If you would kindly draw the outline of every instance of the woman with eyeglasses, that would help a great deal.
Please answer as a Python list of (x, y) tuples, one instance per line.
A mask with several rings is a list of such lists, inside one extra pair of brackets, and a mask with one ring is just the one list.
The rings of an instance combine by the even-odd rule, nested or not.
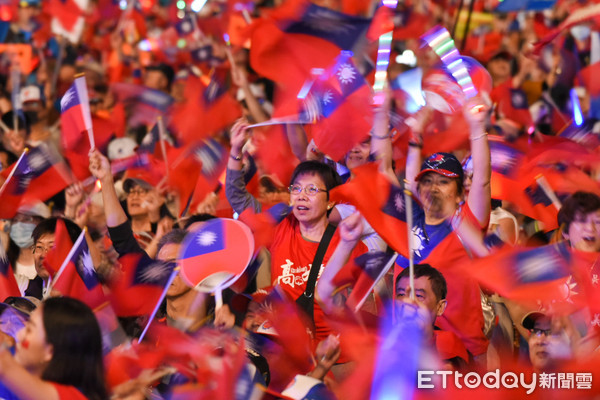
[[(339, 176), (329, 165), (316, 161), (306, 161), (299, 164), (293, 172), (289, 188), (290, 196), (291, 213), (277, 226), (272, 243), (269, 248), (271, 255), (271, 283), (280, 287), (294, 301), (304, 294), (315, 255), (328, 226), (328, 212), (334, 207), (334, 202), (330, 200), (329, 191), (341, 183)], [(243, 180), (242, 148), (247, 138), (246, 124), (238, 123), (231, 129), (231, 151), (228, 163), (226, 182), (226, 193), (231, 206), (238, 213), (242, 213), (247, 207), (253, 207), (255, 211), (260, 211), (260, 203), (247, 192)], [(314, 301), (314, 329), (313, 336), (316, 343), (326, 338), (332, 332), (327, 323), (326, 317), (318, 303)], [(340, 240), (337, 230), (333, 235), (320, 265), (319, 276)], [(365, 253), (368, 249), (360, 242), (353, 252), (352, 257)], [(345, 362), (343, 354), (339, 362)], [(347, 280), (353, 279), (348, 275)]]
[(102, 340), (99, 326), (92, 310), (83, 303), (73, 298), (48, 298), (32, 313), (30, 319), (18, 334), (14, 358), (6, 348), (0, 348), (0, 398), (17, 399), (76, 400), (80, 399), (101, 400), (108, 398), (104, 377), (104, 368), (102, 354)]

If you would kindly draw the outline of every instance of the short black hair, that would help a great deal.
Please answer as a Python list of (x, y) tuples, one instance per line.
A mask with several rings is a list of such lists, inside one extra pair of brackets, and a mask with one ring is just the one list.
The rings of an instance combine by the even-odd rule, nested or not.
[(174, 229), (164, 235), (159, 241), (157, 245), (157, 255), (163, 247), (168, 244), (181, 244), (189, 231), (182, 229)]
[(201, 213), (197, 214), (194, 214), (189, 217), (185, 220), (184, 226), (183, 228), (187, 230), (191, 225), (197, 222), (202, 222), (209, 221), (209, 220), (217, 218), (217, 217), (211, 214), (207, 213)]
[(32, 233), (32, 237), (35, 243), (37, 243), (41, 236), (48, 234), (54, 234), (56, 230), (56, 225), (58, 220), (62, 220), (64, 223), (70, 238), (73, 243), (76, 241), (81, 233), (81, 228), (76, 224), (70, 220), (65, 218), (59, 217), (52, 217), (43, 220), (35, 227)]
[[(428, 264), (416, 264), (414, 267), (414, 278), (427, 277), (431, 283), (432, 289), (438, 301), (446, 299), (447, 293), (447, 284), (444, 277), (440, 271)], [(409, 268), (405, 268), (396, 278), (395, 287), (397, 293), (397, 286), (400, 280), (405, 277), (408, 278), (410, 273)]]
[(290, 182), (292, 185), (300, 175), (318, 175), (323, 181), (327, 190), (327, 199), (329, 199), (329, 191), (342, 183), (340, 176), (332, 167), (325, 163), (313, 160), (305, 161), (298, 164), (293, 172)]
[(581, 191), (577, 191), (564, 201), (560, 210), (559, 210), (557, 218), (559, 226), (563, 228), (565, 232), (569, 229), (571, 223), (580, 215), (584, 215), (600, 210), (600, 197), (593, 193)]

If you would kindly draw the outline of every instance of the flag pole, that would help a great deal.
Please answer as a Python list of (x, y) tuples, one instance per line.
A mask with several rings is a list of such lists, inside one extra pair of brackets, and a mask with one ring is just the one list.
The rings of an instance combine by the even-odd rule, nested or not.
[(90, 144), (90, 148), (93, 149), (95, 148), (95, 144), (93, 132), (93, 125), (92, 125), (87, 86), (84, 74), (77, 74), (74, 82), (77, 95), (78, 96), (85, 128), (87, 132)]
[(18, 116), (18, 112), (21, 108), (20, 93), (20, 81), (21, 77), (20, 70), (17, 68), (13, 67), (11, 71), (12, 95), (11, 97), (13, 110), (13, 129), (16, 136), (19, 130)]
[(63, 263), (58, 271), (55, 275), (46, 292), (43, 297), (45, 299), (49, 297), (54, 286), (59, 277), (61, 276), (68, 265), (71, 258), (81, 243), (85, 238), (85, 233), (87, 229), (85, 226), (84, 228), (76, 241), (73, 245), (67, 256), (63, 262)]
[(138, 343), (142, 341), (159, 309), (161, 304), (167, 293), (173, 281), (179, 272), (179, 267), (173, 268), (173, 270), (155, 307), (151, 314), (147, 323), (138, 340)]
[(562, 204), (549, 184), (546, 178), (542, 174), (538, 174), (535, 179), (540, 187), (552, 202), (555, 208), (559, 211), (562, 207)]
[(413, 220), (412, 205), (412, 195), (411, 190), (407, 189), (409, 181), (405, 180), (405, 187), (404, 191), (405, 203), (405, 211), (406, 215), (408, 239), (409, 271), (410, 299), (415, 300), (414, 277), (414, 257), (412, 237)]
[(169, 166), (165, 143), (166, 137), (166, 130), (162, 116), (158, 116), (157, 121), (158, 128), (159, 134), (159, 141), (163, 157), (165, 164), (167, 182), (169, 179)]
[(19, 166), (19, 165), (26, 154), (29, 150), (28, 148), (25, 148), (21, 155), (17, 161), (14, 167), (9, 174), (7, 178), (0, 189), (0, 194), (2, 194), (10, 180)]

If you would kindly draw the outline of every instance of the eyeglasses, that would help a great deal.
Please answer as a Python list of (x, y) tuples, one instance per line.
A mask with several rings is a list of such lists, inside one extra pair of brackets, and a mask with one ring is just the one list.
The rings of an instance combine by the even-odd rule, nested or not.
[(310, 196), (315, 196), (317, 193), (322, 192), (327, 192), (329, 191), (325, 189), (321, 189), (317, 187), (313, 184), (310, 184), (304, 187), (304, 189), (301, 185), (295, 184), (297, 185), (291, 185), (288, 189), (291, 195), (292, 194), (296, 195), (300, 194), (303, 189), (305, 193)]
[(52, 244), (48, 246), (44, 246), (40, 244), (35, 244), (37, 245), (32, 246), (33, 253), (42, 255), (47, 253), (48, 252), (52, 249), (54, 245)]
[(142, 196), (147, 194), (149, 190), (143, 189), (137, 188), (139, 189), (131, 189), (128, 193), (128, 195), (135, 195)]
[(540, 337), (543, 335), (547, 337), (553, 334), (551, 329), (544, 329), (532, 328), (534, 329), (530, 329), (530, 331), (533, 336)]

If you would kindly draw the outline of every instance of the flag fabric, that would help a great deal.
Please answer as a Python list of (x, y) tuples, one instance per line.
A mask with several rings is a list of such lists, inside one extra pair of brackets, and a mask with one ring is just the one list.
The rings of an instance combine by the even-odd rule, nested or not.
[(130, 111), (131, 115), (128, 121), (128, 126), (145, 125), (153, 125), (156, 121), (157, 117), (167, 114), (174, 102), (173, 97), (161, 91), (134, 84), (124, 83), (115, 83), (111, 85), (111, 91), (115, 94), (117, 101), (123, 103), (126, 109)]
[[(219, 91), (217, 82), (212, 81), (206, 84), (198, 78), (191, 76), (187, 78), (184, 94), (185, 102), (174, 104), (170, 117), (169, 124), (173, 129), (179, 141), (185, 145), (190, 145), (222, 130), (241, 116), (241, 107), (229, 93)], [(215, 97), (218, 93), (222, 95)]]
[[(75, 298), (87, 304), (90, 308), (94, 309), (107, 301), (107, 300), (94, 267), (94, 265), (86, 239), (85, 229), (79, 236), (63, 263), (59, 271), (56, 273), (52, 282), (52, 289), (60, 292), (63, 296), (67, 296)], [(71, 242), (67, 234), (60, 238), (55, 238), (55, 241), (61, 241)]]
[(0, 250), (0, 301), (4, 301), (6, 298), (11, 296), (20, 297), (21, 295), (20, 291), (15, 278), (14, 273), (7, 256), (5, 251), (2, 247)]
[(113, 349), (127, 341), (127, 337), (125, 332), (119, 322), (116, 313), (109, 302), (106, 302), (95, 309), (94, 312), (100, 328), (102, 336), (103, 354), (106, 355)]
[(85, 133), (88, 129), (92, 129), (91, 119), (85, 77), (78, 77), (65, 93), (61, 99), (61, 120), (62, 132), (61, 136), (63, 148), (68, 149), (74, 149), (81, 138), (86, 136)]
[(495, 8), (495, 12), (505, 13), (509, 12), (518, 11), (541, 11), (553, 7), (557, 0), (504, 0)]
[(224, 172), (227, 165), (228, 155), (228, 150), (213, 138), (209, 138), (192, 147), (192, 156), (195, 161), (201, 165), (200, 172), (196, 181), (190, 205), (192, 210), (195, 210), (198, 205), (203, 201), (206, 195), (216, 190), (219, 184), (219, 179)]
[(490, 136), (489, 141), (492, 173), (491, 180), (491, 197), (497, 199), (508, 200), (514, 189), (522, 163), (524, 159), (525, 155), (520, 149), (506, 142), (500, 137)]
[(538, 307), (538, 302), (557, 305), (572, 305), (574, 310), (583, 299), (579, 295), (576, 283), (573, 277), (575, 271), (572, 267), (573, 259), (566, 241), (561, 243), (533, 248), (512, 248), (500, 251), (490, 256), (476, 260), (470, 264), (461, 266), (467, 274), (477, 280), (482, 286), (492, 290), (509, 299), (522, 302)]
[(122, 276), (112, 281), (109, 285), (111, 292), (109, 297), (112, 306), (116, 314), (123, 317), (128, 316), (149, 315), (153, 310), (158, 302), (176, 264), (152, 259), (145, 253), (134, 253), (126, 254), (118, 259), (122, 269)]
[(21, 205), (31, 204), (48, 199), (71, 184), (73, 180), (67, 166), (57, 153), (48, 144), (41, 144), (24, 152), (17, 162), (0, 174), (6, 179), (0, 190), (0, 219), (12, 219)]
[[(67, 31), (72, 31), (74, 28), (79, 18), (83, 16), (84, 13), (76, 1), (72, 0), (50, 0), (46, 9), (47, 12), (60, 22), (60, 25)], [(85, 3), (87, 6), (87, 0)]]
[(270, 13), (268, 17), (264, 17), (254, 22), (250, 29), (252, 44), (250, 55), (251, 67), (261, 75), (288, 87), (291, 93), (297, 93), (313, 68), (327, 68), (338, 55), (340, 50), (351, 50), (366, 32), (370, 23), (369, 19), (343, 14), (327, 8), (321, 7), (304, 0), (295, 0), (287, 2)]
[(358, 311), (379, 280), (384, 277), (394, 264), (396, 253), (389, 254), (379, 251), (377, 252), (368, 252), (354, 259), (354, 266), (360, 269), (360, 273), (357, 279), (345, 304), (354, 312)]
[(348, 182), (332, 190), (330, 199), (354, 205), (372, 227), (392, 249), (401, 254), (408, 256), (408, 237), (404, 193), (403, 188), (392, 185), (385, 175), (379, 173), (377, 163), (369, 163), (353, 170), (355, 177)]
[(260, 213), (256, 213), (250, 208), (248, 208), (241, 213), (239, 217), (239, 220), (245, 223), (251, 229), (255, 239), (255, 251), (262, 247), (268, 248), (273, 240), (276, 227), (291, 211), (292, 207), (285, 203), (279, 203), (274, 205), (267, 210)]
[(594, 20), (600, 15), (600, 4), (595, 4), (591, 3), (585, 7), (579, 8), (569, 14), (569, 16), (561, 22), (559, 26), (533, 44), (533, 53), (539, 55), (544, 47), (560, 35), (564, 31), (583, 22)]
[[(350, 52), (342, 51), (333, 66), (320, 76), (309, 91), (308, 96), (316, 106), (318, 113), (316, 124), (313, 130), (313, 137), (319, 150), (336, 161), (341, 159), (352, 147), (366, 139), (371, 128), (373, 119), (372, 108), (370, 107), (371, 91), (365, 80), (352, 61)], [(300, 114), (310, 114), (310, 110), (304, 108)]]
[(43, 266), (49, 273), (51, 277), (54, 277), (59, 270), (65, 260), (68, 256), (73, 246), (73, 242), (71, 240), (63, 220), (58, 218), (56, 225), (55, 232), (55, 239), (53, 247), (48, 252), (44, 258), (43, 262)]

